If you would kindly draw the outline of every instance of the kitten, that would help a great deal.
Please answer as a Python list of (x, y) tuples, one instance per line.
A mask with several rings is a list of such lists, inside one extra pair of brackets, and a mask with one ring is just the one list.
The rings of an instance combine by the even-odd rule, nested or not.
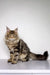
[(10, 59), (8, 59), (8, 62), (12, 62), (10, 63), (15, 64), (19, 61), (18, 60), (24, 61), (28, 61), (29, 59), (38, 60), (46, 60), (48, 57), (48, 52), (46, 50), (43, 55), (39, 54), (37, 54), (30, 52), (30, 50), (27, 45), (23, 40), (19, 38), (18, 33), (18, 29), (17, 28), (14, 30), (10, 30), (7, 26), (6, 30), (7, 29), (5, 37), (5, 42), (8, 47), (10, 51)]

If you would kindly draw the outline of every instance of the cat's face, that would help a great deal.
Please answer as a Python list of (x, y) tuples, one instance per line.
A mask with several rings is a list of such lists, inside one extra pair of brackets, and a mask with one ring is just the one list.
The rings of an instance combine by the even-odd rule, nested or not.
[(18, 29), (17, 28), (14, 30), (10, 30), (7, 26), (6, 28), (7, 32), (6, 30), (6, 34), (5, 38), (10, 41), (13, 41), (18, 39)]

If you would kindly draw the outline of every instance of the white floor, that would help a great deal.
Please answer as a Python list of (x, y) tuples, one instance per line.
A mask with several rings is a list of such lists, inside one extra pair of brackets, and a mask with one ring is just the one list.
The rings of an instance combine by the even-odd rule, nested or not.
[(1, 75), (50, 75), (50, 74), (0, 74)]
[[(0, 75), (34, 75), (34, 74), (0, 74)], [(35, 74), (36, 75), (36, 74)]]
[(36, 70), (40, 69), (41, 70), (45, 69), (46, 70), (50, 70), (50, 61), (49, 60), (47, 61), (31, 61), (33, 60), (26, 62), (22, 62), (20, 61), (16, 64), (11, 64), (6, 61), (8, 60), (0, 60), (0, 70), (9, 70), (7, 69), (12, 70), (23, 70), (21, 69), (26, 70), (24, 69), (31, 70)]

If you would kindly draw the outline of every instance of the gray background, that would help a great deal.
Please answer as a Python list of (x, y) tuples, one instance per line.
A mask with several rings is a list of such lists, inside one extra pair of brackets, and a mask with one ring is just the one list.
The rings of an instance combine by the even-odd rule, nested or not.
[[(50, 0), (0, 0), (0, 59), (8, 59), (9, 57), (9, 52), (7, 47), (4, 42), (4, 38), (3, 40), (6, 30), (6, 26), (7, 26), (11, 29), (15, 29), (17, 26), (19, 30), (19, 32), (18, 32), (20, 37), (27, 43), (31, 51), (35, 53), (39, 53), (44, 54), (42, 53), (46, 50), (49, 51), (49, 55), (50, 53)], [(50, 55), (49, 58), (50, 60)]]

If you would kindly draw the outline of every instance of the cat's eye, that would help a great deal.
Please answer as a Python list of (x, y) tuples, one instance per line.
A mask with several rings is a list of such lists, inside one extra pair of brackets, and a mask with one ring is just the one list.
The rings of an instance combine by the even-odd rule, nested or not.
[(6, 36), (9, 37), (9, 35)]

